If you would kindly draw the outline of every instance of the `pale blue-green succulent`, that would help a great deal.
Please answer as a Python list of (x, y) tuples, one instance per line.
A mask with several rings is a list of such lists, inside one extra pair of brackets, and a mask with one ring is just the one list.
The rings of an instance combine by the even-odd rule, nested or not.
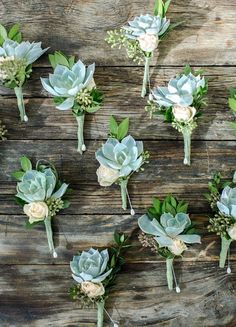
[(180, 105), (186, 107), (192, 105), (194, 98), (194, 93), (198, 91), (200, 88), (205, 86), (205, 80), (203, 76), (203, 79), (200, 75), (194, 76), (191, 72), (187, 75), (183, 74), (176, 77), (170, 80), (167, 87), (158, 87), (152, 90), (153, 101), (157, 103), (160, 106), (166, 107), (170, 107), (174, 105)]
[(144, 215), (139, 218), (138, 223), (141, 230), (146, 233), (155, 236), (154, 238), (160, 247), (170, 247), (174, 245), (174, 240), (180, 240), (185, 243), (191, 244), (196, 243), (200, 243), (200, 236), (193, 234), (182, 234), (186, 228), (187, 228), (191, 225), (191, 221), (188, 215), (184, 213), (177, 213), (175, 217), (169, 213), (163, 213), (160, 218), (160, 223), (155, 218), (151, 220), (147, 214)]
[(217, 202), (217, 206), (220, 212), (224, 214), (232, 217), (236, 219), (236, 187), (234, 188), (232, 188), (228, 186), (226, 186), (223, 190), (220, 199), (221, 200)]
[(56, 106), (57, 109), (62, 110), (66, 110), (70, 109), (74, 106), (76, 98), (79, 92), (84, 89), (90, 87), (93, 82), (93, 76), (95, 69), (95, 63), (87, 67), (79, 60), (78, 62), (73, 65), (71, 69), (68, 67), (58, 64), (55, 69), (53, 74), (49, 74), (49, 78), (41, 78), (42, 84), (45, 90), (54, 96), (57, 97), (67, 98), (60, 105)]
[(8, 39), (6, 39), (3, 44), (0, 48), (0, 56), (7, 57), (14, 57), (14, 59), (21, 59), (25, 60), (26, 64), (29, 65), (31, 64), (39, 58), (42, 54), (48, 50), (48, 48), (44, 49), (42, 49), (41, 44), (41, 42), (34, 42), (30, 43), (29, 41), (19, 43), (15, 41)]
[(127, 177), (131, 172), (136, 171), (140, 168), (143, 162), (143, 155), (142, 157), (143, 149), (143, 141), (135, 141), (133, 137), (129, 135), (124, 138), (121, 142), (114, 138), (109, 138), (103, 146), (96, 153), (96, 158), (100, 164), (113, 169), (119, 171), (119, 177)]
[(72, 261), (70, 263), (70, 267), (72, 272), (72, 276), (75, 281), (79, 283), (86, 281), (90, 281), (96, 283), (100, 283), (111, 273), (112, 269), (106, 271), (109, 260), (109, 254), (107, 249), (100, 252), (92, 248), (87, 251), (83, 251), (81, 255), (74, 256)]
[(59, 189), (54, 193), (53, 193), (57, 183), (57, 179), (54, 173), (50, 167), (42, 171), (32, 170), (26, 171), (22, 178), (20, 182), (17, 183), (17, 192), (16, 197), (17, 197), (28, 203), (40, 201), (44, 201), (50, 198), (59, 198), (63, 196), (67, 190), (68, 184), (63, 183)]
[(153, 16), (149, 14), (145, 14), (147, 15), (141, 15), (137, 17), (136, 16), (134, 20), (128, 22), (129, 25), (124, 27), (124, 29), (126, 32), (126, 37), (132, 39), (136, 39), (142, 35), (147, 33), (148, 34), (159, 36), (163, 35), (167, 30), (170, 24), (170, 21), (166, 19), (166, 17), (163, 18), (158, 15), (159, 16)]

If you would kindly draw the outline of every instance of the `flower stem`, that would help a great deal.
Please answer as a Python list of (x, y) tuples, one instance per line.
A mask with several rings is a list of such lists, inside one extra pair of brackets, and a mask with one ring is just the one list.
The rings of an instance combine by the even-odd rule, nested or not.
[(221, 247), (220, 258), (220, 262), (219, 264), (220, 268), (224, 268), (227, 256), (227, 255), (230, 245), (232, 241), (230, 238), (229, 240), (222, 236), (221, 239)]
[(83, 113), (82, 115), (76, 116), (76, 118), (78, 126), (77, 132), (78, 140), (78, 146), (77, 151), (81, 154), (83, 154), (83, 150), (84, 152), (86, 149), (86, 147), (84, 143), (84, 124), (85, 114)]
[(104, 310), (105, 302), (103, 301), (99, 302), (97, 304), (97, 327), (103, 327), (104, 314)]
[(51, 226), (51, 216), (47, 216), (44, 220), (48, 242), (50, 252), (52, 253), (54, 258), (57, 258), (57, 254), (54, 247), (53, 238), (53, 234)]
[(127, 208), (127, 189), (128, 179), (123, 179), (125, 180), (121, 180), (120, 185), (121, 191), (122, 203), (122, 207), (125, 211)]
[(190, 128), (184, 128), (182, 132), (184, 140), (184, 161), (183, 161), (185, 165), (189, 165), (190, 166), (191, 149), (191, 136), (192, 132), (188, 129)]
[(149, 79), (149, 71), (150, 61), (151, 57), (146, 57), (145, 55), (145, 67), (144, 71), (143, 82), (141, 96), (144, 98), (147, 93), (147, 87)]
[(169, 290), (173, 290), (173, 261), (174, 259), (172, 258), (170, 259), (166, 259), (166, 272), (167, 282)]
[(20, 117), (22, 122), (27, 122), (28, 120), (28, 118), (25, 112), (25, 108), (24, 101), (23, 97), (22, 88), (20, 85), (19, 87), (15, 87), (14, 89), (17, 99), (18, 108), (20, 113)]

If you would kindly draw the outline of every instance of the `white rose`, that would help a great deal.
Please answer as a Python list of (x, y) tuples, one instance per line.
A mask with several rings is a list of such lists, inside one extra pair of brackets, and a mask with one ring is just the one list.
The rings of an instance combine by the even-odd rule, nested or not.
[(157, 36), (152, 34), (147, 33), (145, 34), (140, 35), (138, 39), (141, 50), (145, 51), (146, 52), (151, 52), (155, 50), (157, 48), (158, 44), (158, 38)]
[(88, 282), (86, 281), (81, 283), (81, 291), (89, 297), (91, 298), (95, 298), (99, 296), (102, 296), (105, 292), (105, 291), (104, 287), (102, 283), (98, 283)]
[(102, 186), (109, 186), (113, 184), (119, 177), (119, 171), (117, 170), (112, 169), (107, 167), (103, 165), (99, 165), (101, 166), (98, 168), (96, 173), (98, 177), (98, 183)]
[(174, 254), (178, 256), (182, 254), (182, 252), (186, 250), (187, 248), (186, 244), (181, 240), (180, 239), (176, 239), (174, 240), (173, 241), (173, 245), (169, 246), (168, 247), (169, 250)]
[(47, 204), (44, 202), (31, 202), (33, 203), (25, 204), (23, 208), (24, 212), (29, 218), (29, 223), (33, 224), (32, 223), (43, 220), (48, 216), (48, 212), (49, 212)]
[(232, 240), (236, 240), (236, 222), (234, 225), (227, 230), (228, 234)]
[(175, 105), (172, 110), (174, 117), (177, 121), (187, 122), (191, 121), (194, 117), (196, 113), (196, 109), (195, 108), (190, 106), (186, 107), (179, 105)]

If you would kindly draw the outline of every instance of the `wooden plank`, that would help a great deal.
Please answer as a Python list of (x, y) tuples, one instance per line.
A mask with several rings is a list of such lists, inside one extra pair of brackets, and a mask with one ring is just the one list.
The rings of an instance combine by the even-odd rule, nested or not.
[[(85, 139), (98, 139), (107, 137), (109, 117), (112, 114), (120, 118), (128, 116), (130, 119), (130, 132), (136, 137), (144, 139), (180, 139), (183, 137), (169, 124), (164, 123), (162, 117), (160, 117), (150, 120), (144, 109), (147, 101), (140, 98), (140, 93), (142, 77), (142, 70), (138, 68), (112, 68), (98, 68), (95, 77), (98, 85), (104, 93), (105, 97), (105, 102), (103, 107), (95, 114), (86, 116), (85, 131)], [(18, 111), (13, 93), (7, 89), (1, 88), (0, 94), (5, 96), (1, 98), (1, 104), (0, 119), (4, 121), (9, 131), (8, 136), (9, 139), (71, 139), (75, 140), (77, 136), (77, 125), (75, 120), (70, 111), (62, 111), (55, 109), (52, 99), (44, 98), (49, 96), (42, 91), (42, 87), (40, 81), (40, 76), (47, 76), (50, 70), (45, 69), (36, 69), (32, 79), (25, 87), (26, 106), (30, 121), (26, 124), (20, 124)], [(204, 114), (199, 121), (199, 126), (194, 132), (192, 138), (199, 140), (236, 140), (236, 135), (234, 131), (230, 126), (229, 122), (235, 119), (228, 108), (227, 101), (229, 94), (229, 89), (236, 86), (236, 68), (206, 67), (206, 76), (210, 79), (209, 84), (209, 96), (208, 100), (209, 106), (204, 110)], [(152, 85), (165, 85), (169, 79), (181, 70), (181, 68), (162, 68), (156, 68), (152, 70)]]
[[(89, 249), (91, 246), (95, 248), (103, 248), (113, 244), (113, 236), (114, 230), (127, 233), (131, 235), (132, 248), (126, 254), (126, 258), (128, 263), (157, 262), (163, 266), (163, 259), (149, 250), (142, 247), (137, 237), (140, 232), (137, 225), (137, 218), (140, 216), (133, 217), (129, 215), (83, 215), (75, 214), (71, 215), (60, 215), (55, 218), (53, 223), (54, 239), (58, 255), (58, 259), (53, 259), (48, 252), (48, 247), (44, 225), (39, 225), (31, 230), (25, 228), (24, 224), (26, 220), (26, 216), (10, 215), (0, 215), (0, 258), (1, 264), (49, 264), (53, 263), (54, 265), (63, 264), (67, 264), (74, 254), (80, 251)], [(209, 234), (207, 230), (208, 220), (208, 215), (191, 215), (192, 220), (196, 223), (197, 230), (202, 237), (202, 244), (192, 246), (179, 261), (194, 262), (210, 262), (210, 261), (218, 263), (220, 250), (220, 238), (214, 234)], [(230, 256), (231, 260), (236, 260), (236, 246), (232, 242)]]
[[(51, 52), (59, 49), (68, 53), (78, 55), (88, 62), (96, 61), (99, 65), (133, 65), (132, 61), (125, 59), (125, 52), (112, 49), (104, 42), (107, 30), (119, 28), (135, 16), (148, 12), (152, 13), (154, 2), (138, 0), (132, 1), (125, 0), (113, 2), (108, 0), (81, 1), (54, 0), (49, 2), (45, 0), (37, 1), (27, 1), (14, 3), (8, 0), (0, 3), (1, 22), (11, 24), (20, 21), (25, 38), (31, 41), (43, 41), (43, 47), (50, 47)], [(198, 64), (234, 65), (236, 61), (235, 56), (236, 45), (234, 32), (235, 28), (234, 12), (236, 4), (232, 1), (229, 5), (228, 0), (200, 0), (196, 2), (189, 0), (175, 0), (171, 6), (168, 16), (173, 22), (184, 21), (183, 25), (175, 31), (171, 33), (168, 39), (160, 45), (160, 56), (155, 62), (163, 64), (181, 65), (187, 62)], [(49, 65), (46, 56), (39, 62)]]
[[(201, 263), (201, 270), (198, 263), (182, 263), (175, 264), (175, 271), (182, 290), (180, 294), (168, 291), (165, 278), (165, 266), (154, 264), (128, 264), (117, 278), (117, 282), (111, 293), (110, 299), (107, 305), (107, 309), (114, 319), (120, 320), (122, 326), (166, 326), (170, 327), (177, 326), (187, 326), (190, 318), (192, 327), (209, 326), (234, 326), (236, 322), (235, 317), (236, 304), (235, 297), (235, 287), (236, 277), (235, 273), (228, 275), (214, 263)], [(69, 266), (39, 265), (28, 265), (22, 266), (6, 265), (0, 267), (0, 285), (5, 294), (0, 301), (1, 314), (0, 318), (1, 326), (26, 326), (32, 327), (45, 325), (50, 326), (78, 326), (95, 327), (96, 315), (96, 309), (81, 309), (77, 303), (73, 303), (68, 299), (67, 290), (72, 283)], [(236, 269), (235, 261), (231, 268)], [(104, 327), (110, 326), (108, 320)]]
[[(209, 207), (202, 194), (207, 191), (207, 182), (212, 179), (214, 171), (221, 171), (224, 178), (231, 179), (236, 166), (235, 147), (235, 141), (208, 142), (196, 141), (192, 142), (192, 164), (189, 168), (182, 164), (183, 156), (183, 143), (178, 141), (145, 141), (144, 146), (151, 154), (150, 163), (146, 165), (145, 171), (134, 175), (129, 184), (129, 189), (133, 205), (137, 212), (143, 212), (146, 206), (150, 206), (152, 196), (163, 197), (171, 192), (190, 202), (190, 210), (194, 213), (204, 213), (209, 212)], [(20, 214), (19, 208), (14, 202), (13, 196), (15, 192), (16, 183), (10, 174), (19, 168), (19, 157), (24, 154), (35, 160), (41, 158), (52, 161), (56, 166), (63, 180), (71, 184), (74, 191), (71, 197), (71, 207), (67, 209), (66, 214), (71, 214), (75, 212), (96, 214), (124, 213), (121, 208), (120, 191), (117, 185), (107, 188), (100, 187), (97, 182), (96, 170), (99, 165), (94, 156), (95, 152), (102, 143), (97, 141), (91, 141), (87, 142), (88, 149), (82, 157), (76, 152), (76, 141), (52, 141), (48, 140), (40, 141), (8, 141), (1, 143), (0, 189), (0, 214)]]

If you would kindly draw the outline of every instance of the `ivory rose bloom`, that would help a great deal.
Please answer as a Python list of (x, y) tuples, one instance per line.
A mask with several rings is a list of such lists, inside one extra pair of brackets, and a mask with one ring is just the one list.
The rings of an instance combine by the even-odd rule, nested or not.
[(44, 202), (32, 202), (28, 204), (25, 204), (23, 209), (25, 214), (29, 217), (29, 223), (33, 224), (32, 223), (43, 220), (48, 216), (48, 212), (49, 212), (47, 204)]
[(227, 230), (228, 234), (232, 240), (236, 240), (236, 223), (233, 225)]
[(99, 165), (101, 166), (98, 168), (96, 173), (98, 177), (98, 183), (102, 186), (110, 186), (119, 178), (119, 174), (118, 170), (115, 170), (111, 168), (109, 168), (103, 165)]
[(95, 298), (99, 296), (102, 296), (105, 292), (105, 291), (104, 287), (102, 283), (95, 283), (87, 281), (85, 281), (81, 283), (81, 291), (89, 297), (91, 298)]
[(139, 44), (141, 49), (142, 50), (146, 52), (152, 52), (157, 48), (158, 44), (158, 39), (157, 35), (149, 34), (150, 33), (146, 33), (141, 35), (138, 37)]
[(194, 117), (196, 113), (196, 109), (193, 107), (189, 106), (185, 107), (180, 105), (174, 105), (172, 112), (173, 112), (174, 118), (178, 121), (186, 122), (186, 123), (191, 121)]
[(187, 249), (187, 248), (186, 244), (181, 240), (180, 239), (177, 239), (173, 240), (173, 245), (169, 246), (168, 247), (168, 248), (173, 254), (178, 255), (176, 256), (183, 254), (181, 253)]

